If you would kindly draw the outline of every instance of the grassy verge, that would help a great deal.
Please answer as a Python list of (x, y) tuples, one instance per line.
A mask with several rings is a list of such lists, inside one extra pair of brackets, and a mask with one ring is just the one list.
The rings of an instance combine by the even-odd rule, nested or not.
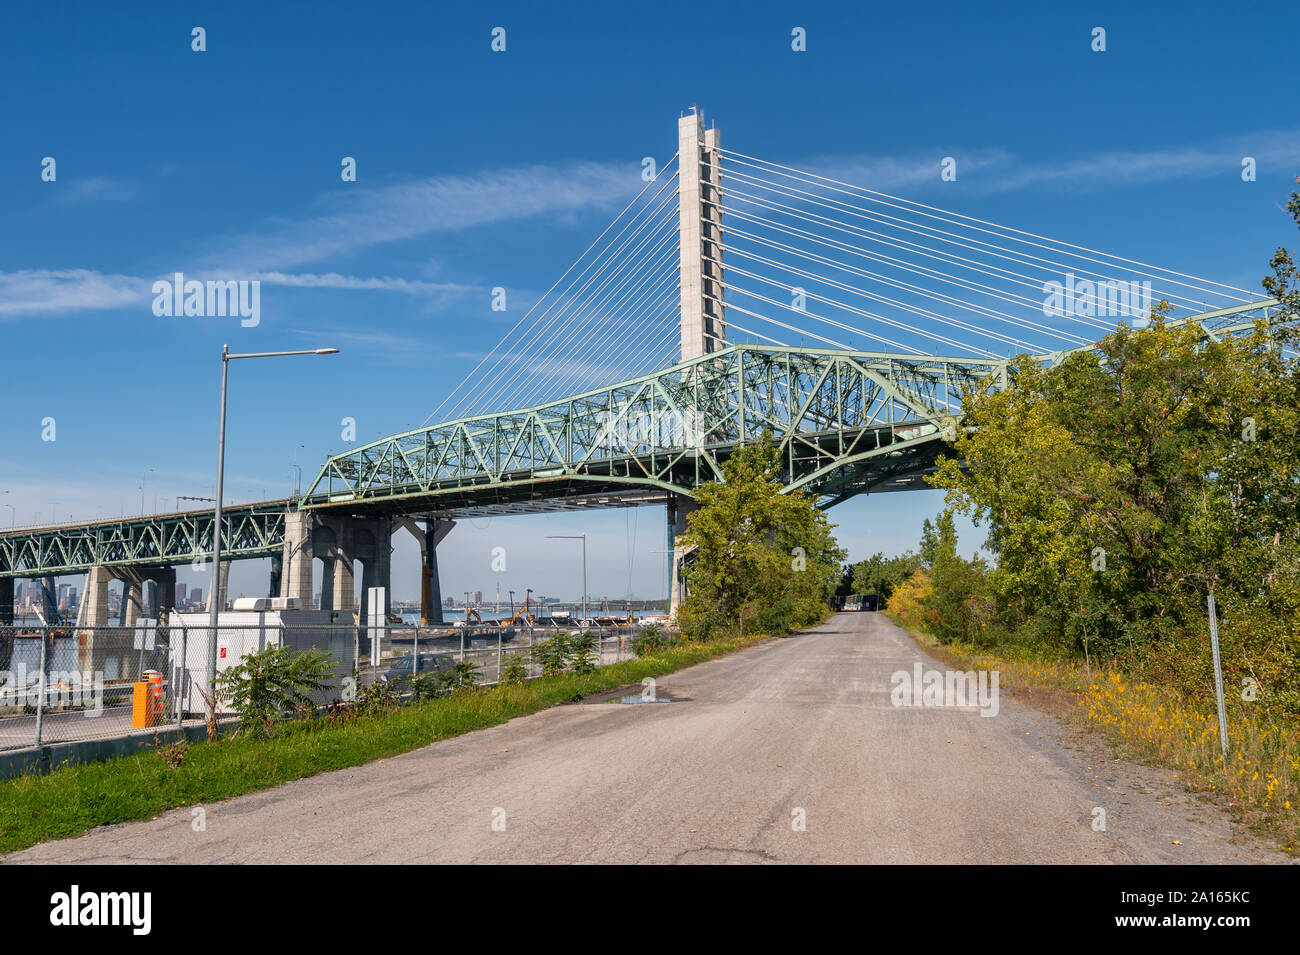
[(172, 808), (220, 800), (324, 772), (357, 765), (419, 748), (432, 742), (501, 723), (555, 705), (664, 674), (750, 646), (761, 637), (674, 645), (653, 655), (611, 665), (584, 675), (564, 673), (519, 684), (465, 692), (397, 709), (389, 713), (333, 725), (321, 718), (285, 724), (270, 741), (259, 742), (242, 736), (189, 746), (179, 767), (171, 768), (154, 750), (102, 762), (60, 768), (41, 776), (25, 776), (0, 783), (0, 852), (9, 852), (46, 840), (76, 835), (97, 826), (146, 818)]
[(1217, 712), (1211, 695), (1196, 702), (1170, 688), (1148, 683), (1109, 667), (1086, 667), (1074, 658), (1045, 658), (1022, 646), (984, 648), (958, 643), (944, 645), (890, 614), (918, 643), (952, 667), (967, 670), (998, 670), (999, 689), (1030, 691), (1027, 701), (1062, 714), (1104, 736), (1117, 755), (1176, 770), (1190, 790), (1209, 794), (1255, 830), (1278, 840), (1286, 851), (1300, 855), (1300, 725), (1294, 719), (1234, 702), (1228, 709), (1229, 759), (1221, 757)]

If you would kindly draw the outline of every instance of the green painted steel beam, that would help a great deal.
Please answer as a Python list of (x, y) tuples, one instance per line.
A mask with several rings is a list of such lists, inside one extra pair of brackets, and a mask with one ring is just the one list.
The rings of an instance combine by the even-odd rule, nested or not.
[[(122, 567), (162, 567), (211, 560), (213, 512), (206, 510), (92, 522), (78, 525), (60, 525), (0, 531), (0, 577), (39, 577), (83, 572), (95, 565)], [(283, 545), (285, 514), (293, 500), (285, 499), (223, 509), (223, 557), (245, 559), (279, 554)]]
[(782, 457), (789, 486), (817, 490), (853, 467), (868, 485), (874, 473), (894, 475), (898, 457), (916, 457), (899, 449), (891, 459), (889, 448), (935, 433), (960, 407), (964, 392), (1005, 378), (1006, 360), (902, 355), (879, 352), (738, 345), (646, 375), (532, 407), (457, 419), (386, 438), (328, 458), (298, 505), (306, 509), (386, 510), (399, 507), (438, 508), (527, 488), (538, 494), (571, 493), (570, 486), (585, 482), (615, 489), (621, 485), (689, 495), (702, 483), (719, 479), (724, 461), (736, 447), (770, 434)]

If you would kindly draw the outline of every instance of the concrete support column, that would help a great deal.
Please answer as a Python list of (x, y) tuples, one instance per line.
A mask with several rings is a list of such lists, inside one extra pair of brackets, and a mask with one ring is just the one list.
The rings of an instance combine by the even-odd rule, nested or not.
[(332, 551), (326, 551), (321, 554), (322, 560), (322, 577), (320, 593), (320, 610), (335, 610), (334, 599), (335, 560)]
[[(353, 558), (348, 552), (341, 549), (336, 551), (332, 563), (332, 600), (331, 609), (340, 613), (339, 623), (349, 623), (352, 613), (356, 610), (355, 599), (355, 574)], [(322, 602), (324, 599), (324, 584), (322, 590)]]
[(687, 517), (699, 507), (693, 499), (680, 495), (674, 495), (667, 504), (670, 542), (673, 551), (671, 568), (669, 613), (675, 616), (687, 593), (683, 570), (684, 561), (691, 549), (679, 544), (679, 538), (688, 530)]
[[(360, 554), (363, 564), (360, 616), (362, 623), (385, 623), (391, 601), (391, 569), (393, 521), (388, 516), (366, 521), (371, 546), (368, 553)], [(385, 592), (384, 604), (381, 609), (382, 617), (378, 622), (368, 620), (369, 606), (369, 590), (374, 587), (383, 587)]]
[(173, 610), (175, 606), (176, 582), (176, 569), (168, 567), (155, 569), (148, 572), (146, 579), (153, 583), (151, 598), (146, 603), (148, 615), (156, 619), (160, 619), (167, 613)]
[[(228, 584), (231, 562), (223, 559), (220, 565), (218, 577), (220, 584), (220, 590), (222, 597), (222, 606), (217, 607), (219, 612), (225, 609), (224, 605), (229, 595)], [(204, 607), (210, 612), (216, 595), (213, 591), (209, 577), (209, 592)]]
[[(299, 598), (301, 608), (312, 607), (312, 579), (314, 554), (312, 536), (313, 522), (311, 513), (307, 511), (292, 511), (286, 514), (285, 540), (282, 555), (282, 569), (280, 579), (279, 596)], [(322, 607), (325, 603), (325, 594), (330, 592), (323, 586), (322, 593)]]
[(58, 609), (56, 578), (52, 577), (44, 577), (39, 579), (40, 595), (40, 602), (45, 621), (52, 626), (56, 626), (60, 621), (60, 615)]
[(138, 579), (124, 579), (120, 615), (120, 626), (125, 627), (133, 627), (142, 614), (143, 608), (143, 594), (142, 581)]
[(0, 625), (5, 627), (12, 626), (14, 619), (14, 600), (15, 582), (13, 577), (0, 578)]
[(421, 617), (421, 625), (444, 625), (443, 606), (436, 549), (438, 545), (455, 526), (456, 521), (441, 519), (427, 521), (422, 548)]
[(109, 568), (102, 566), (92, 566), (88, 572), (82, 596), (81, 608), (79, 612), (79, 624), (88, 627), (104, 627), (109, 625), (109, 583), (113, 576)]
[(268, 596), (273, 597), (279, 596), (281, 589), (281, 585), (283, 562), (282, 556), (275, 555), (270, 558), (270, 577), (268, 587)]

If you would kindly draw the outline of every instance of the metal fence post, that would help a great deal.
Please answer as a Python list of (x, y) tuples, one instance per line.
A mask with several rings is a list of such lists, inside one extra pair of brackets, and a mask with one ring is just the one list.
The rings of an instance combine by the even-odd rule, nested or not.
[(418, 674), (419, 670), (419, 661), (418, 657), (419, 649), (419, 629), (418, 625), (414, 627), (413, 648), (413, 675)]
[[(182, 623), (182, 636), (179, 666), (173, 660), (173, 691), (176, 695), (176, 718), (178, 728), (183, 727), (185, 695), (185, 681), (188, 670), (187, 651), (187, 627)], [(171, 644), (169, 638), (169, 650)]]
[(37, 691), (38, 695), (36, 709), (35, 746), (42, 746), (43, 728), (44, 701), (46, 682), (47, 652), (47, 645), (50, 638), (50, 628), (45, 628), (42, 632), (40, 653), (39, 674), (37, 685)]
[(503, 628), (498, 628), (498, 641), (496, 665), (496, 681), (499, 685), (501, 681), (502, 644)]
[(1215, 680), (1216, 702), (1223, 759), (1226, 767), (1228, 754), (1228, 745), (1225, 704), (1219, 648), (1216, 601), (1212, 589), (1207, 596), (1207, 604)]
[(465, 645), (465, 632), (468, 628), (468, 625), (460, 630), (460, 641), (459, 662), (464, 663)]

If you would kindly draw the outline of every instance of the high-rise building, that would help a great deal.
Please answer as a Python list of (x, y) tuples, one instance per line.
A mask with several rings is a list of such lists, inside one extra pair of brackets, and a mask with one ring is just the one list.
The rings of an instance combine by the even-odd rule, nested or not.
[(191, 607), (201, 607), (202, 603), (202, 587), (194, 587), (189, 590), (188, 594)]
[(179, 582), (176, 584), (175, 597), (175, 603), (177, 607), (182, 608), (187, 606), (187, 589), (188, 585)]

